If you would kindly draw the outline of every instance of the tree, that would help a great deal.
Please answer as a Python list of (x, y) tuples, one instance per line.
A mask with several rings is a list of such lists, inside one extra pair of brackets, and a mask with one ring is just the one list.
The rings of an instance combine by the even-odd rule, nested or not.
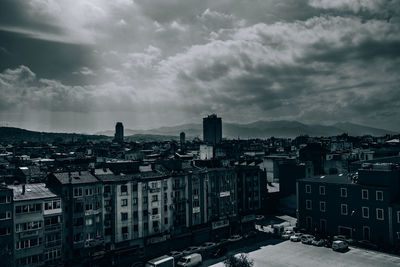
[(238, 256), (232, 255), (227, 258), (224, 262), (225, 266), (228, 267), (252, 267), (254, 264), (253, 260), (250, 260), (246, 254), (242, 253)]

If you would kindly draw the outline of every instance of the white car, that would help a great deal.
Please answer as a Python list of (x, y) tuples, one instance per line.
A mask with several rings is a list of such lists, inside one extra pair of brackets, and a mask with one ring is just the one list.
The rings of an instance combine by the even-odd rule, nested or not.
[(346, 251), (348, 249), (348, 245), (347, 242), (338, 240), (334, 241), (333, 241), (332, 245), (332, 249), (335, 251)]
[(198, 266), (202, 264), (202, 257), (201, 255), (197, 253), (194, 253), (183, 257), (177, 262), (177, 266), (187, 267)]
[(294, 233), (294, 232), (290, 230), (287, 230), (283, 232), (281, 238), (282, 236), (282, 239), (286, 240), (290, 239), (290, 238)]
[(302, 234), (300, 233), (296, 233), (290, 237), (290, 241), (295, 242), (300, 242), (301, 240)]

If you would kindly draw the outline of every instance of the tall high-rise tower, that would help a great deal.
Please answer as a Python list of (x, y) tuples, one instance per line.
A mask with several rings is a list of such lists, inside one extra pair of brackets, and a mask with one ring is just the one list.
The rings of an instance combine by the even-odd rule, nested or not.
[(185, 149), (185, 134), (186, 133), (182, 132), (180, 134), (180, 145), (181, 151), (184, 151)]
[(114, 141), (119, 143), (123, 143), (124, 141), (124, 128), (122, 122), (117, 122), (115, 128), (115, 132)]
[(218, 117), (217, 116), (216, 114), (212, 114), (203, 119), (203, 138), (204, 142), (209, 143), (214, 145), (220, 143), (222, 139), (222, 119)]

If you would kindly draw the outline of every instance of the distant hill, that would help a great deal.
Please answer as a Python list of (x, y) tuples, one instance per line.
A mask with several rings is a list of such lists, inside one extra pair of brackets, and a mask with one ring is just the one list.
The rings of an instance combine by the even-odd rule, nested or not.
[[(354, 136), (368, 135), (381, 136), (387, 134), (396, 134), (395, 132), (383, 129), (375, 128), (347, 122), (330, 125), (310, 124), (306, 124), (295, 121), (288, 121), (284, 120), (276, 121), (263, 121), (258, 121), (246, 124), (228, 123), (223, 123), (223, 136), (229, 138), (267, 138), (272, 136), (279, 137), (295, 137), (300, 135), (319, 136), (330, 136), (339, 135), (343, 133), (347, 133)], [(143, 134), (152, 135), (179, 136), (180, 132), (184, 131), (187, 137), (202, 137), (202, 124), (186, 124), (182, 125), (158, 128), (147, 130), (137, 130), (125, 129), (125, 136)], [(101, 134), (112, 136), (115, 131), (106, 131), (98, 133)]]
[(81, 139), (92, 140), (110, 139), (109, 137), (102, 135), (92, 135), (69, 133), (58, 133), (40, 132), (27, 130), (19, 128), (11, 127), (0, 127), (0, 141), (9, 143), (25, 141), (30, 142), (36, 142), (40, 141), (45, 142), (52, 142), (58, 140), (69, 141), (74, 140), (76, 141)]
[[(365, 126), (347, 122), (333, 124), (328, 126), (316, 124), (306, 124), (295, 121), (288, 121), (283, 120), (279, 121), (258, 121), (246, 124), (228, 123), (223, 123), (223, 137), (230, 138), (268, 138), (272, 136), (277, 137), (295, 137), (300, 135), (319, 136), (332, 136), (344, 133), (354, 136), (370, 135), (377, 136), (381, 136), (387, 134), (398, 134), (392, 131)], [(39, 132), (11, 127), (0, 127), (0, 141), (10, 143), (24, 141), (35, 141), (52, 142), (56, 140), (62, 140), (67, 141), (83, 139), (92, 140), (111, 140), (115, 131), (104, 131), (94, 135), (67, 133), (57, 133)], [(147, 130), (137, 130), (125, 129), (124, 133), (127, 141), (155, 141), (178, 140), (179, 133), (183, 131), (188, 138), (198, 137), (202, 137), (202, 124), (184, 124), (184, 125), (165, 127)]]

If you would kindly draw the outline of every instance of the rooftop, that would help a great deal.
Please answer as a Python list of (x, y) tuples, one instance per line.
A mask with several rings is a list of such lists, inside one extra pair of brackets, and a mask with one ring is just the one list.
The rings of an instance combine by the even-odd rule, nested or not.
[(29, 200), (40, 199), (56, 197), (58, 196), (48, 189), (44, 183), (37, 183), (33, 184), (26, 184), (25, 187), (25, 191), (23, 195), (23, 185), (11, 185), (8, 187), (14, 191), (14, 198), (13, 196), (14, 201), (20, 201)]
[(98, 182), (97, 178), (94, 176), (88, 171), (82, 171), (80, 172), (72, 172), (54, 173), (54, 175), (58, 181), (62, 184), (79, 184), (90, 183), (94, 183)]
[(325, 175), (313, 176), (315, 177), (301, 179), (301, 181), (312, 182), (332, 183), (337, 184), (353, 184), (353, 180), (351, 178), (351, 174), (336, 174), (334, 175)]

